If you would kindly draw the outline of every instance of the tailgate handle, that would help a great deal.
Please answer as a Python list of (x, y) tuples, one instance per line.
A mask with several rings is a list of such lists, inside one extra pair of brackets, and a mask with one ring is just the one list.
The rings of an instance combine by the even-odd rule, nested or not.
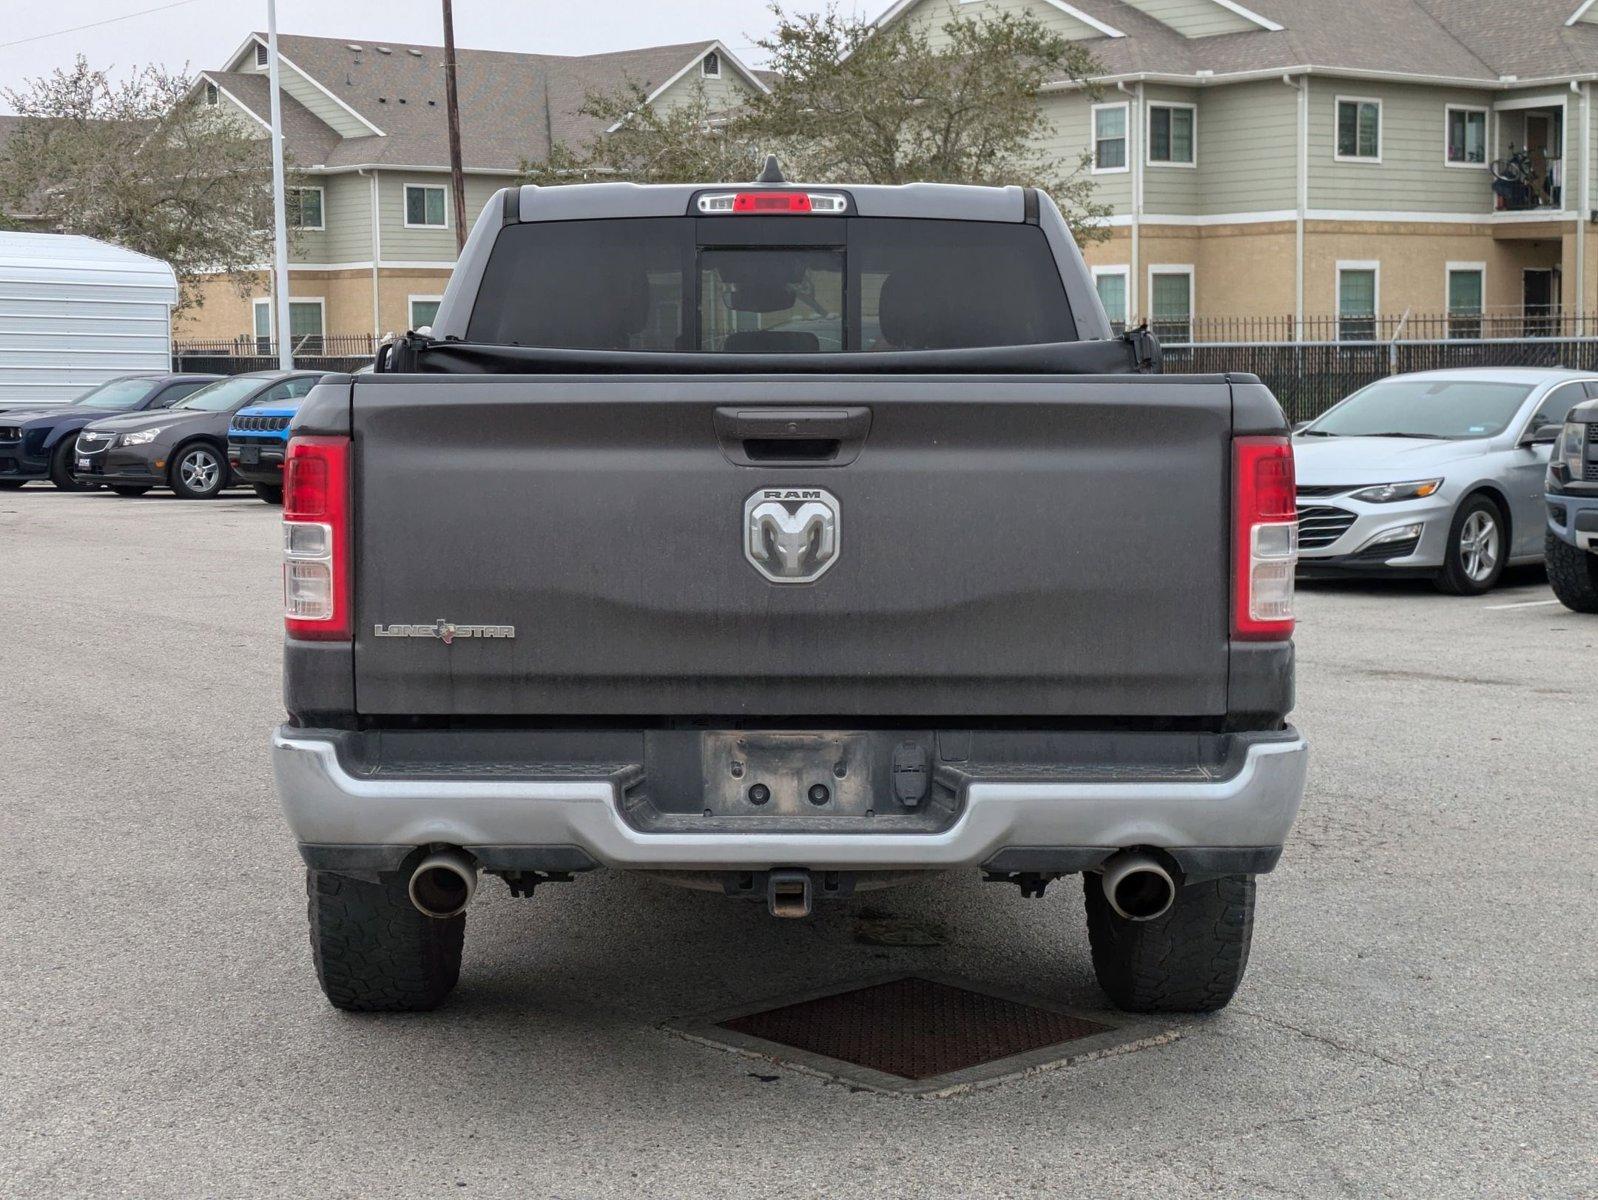
[(845, 466), (856, 458), (871, 427), (871, 409), (864, 407), (820, 408), (740, 408), (724, 407), (714, 410), (715, 430), (724, 455), (736, 465), (780, 465)]

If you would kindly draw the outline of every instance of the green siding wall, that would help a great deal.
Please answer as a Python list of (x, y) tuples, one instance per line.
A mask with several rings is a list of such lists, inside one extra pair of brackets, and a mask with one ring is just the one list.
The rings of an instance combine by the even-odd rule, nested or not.
[[(1281, 210), (1296, 208), (1296, 93), (1276, 80), (1262, 83), (1200, 89), (1146, 86), (1142, 114), (1133, 114), (1131, 155), (1146, 158), (1147, 107), (1161, 101), (1196, 104), (1196, 167), (1144, 164), (1144, 219), (1167, 215), (1196, 216)], [(1090, 145), (1090, 110), (1094, 101), (1078, 93), (1052, 93), (1040, 99), (1055, 131), (1044, 143), (1046, 151), (1067, 169)], [(1090, 175), (1095, 185), (1095, 198), (1112, 205), (1117, 215), (1131, 212), (1132, 173)], [(1118, 103), (1132, 98), (1109, 89), (1099, 103)]]
[[(1338, 210), (1379, 210), (1487, 214), (1492, 211), (1491, 176), (1486, 169), (1453, 167), (1445, 165), (1445, 104), (1490, 105), (1491, 94), (1471, 90), (1376, 84), (1363, 81), (1314, 79), (1310, 80), (1309, 145), (1309, 207)], [(1334, 159), (1336, 96), (1380, 99), (1381, 103), (1381, 163), (1338, 162)], [(1493, 142), (1488, 153), (1496, 157), (1500, 151)]]
[[(1100, 31), (1042, 0), (983, 0), (962, 4), (955, 0), (923, 0), (900, 19), (931, 27), (931, 45), (942, 48), (948, 41), (941, 28), (953, 17), (970, 17), (1004, 12), (1032, 14), (1046, 28), (1069, 40), (1081, 40), (1104, 37)], [(1091, 3), (1082, 5), (1083, 11), (1091, 11)], [(1113, 25), (1112, 21), (1095, 13), (1099, 19)]]
[[(1145, 160), (1144, 175), (1144, 213), (1193, 215), (1203, 212), (1203, 177), (1201, 173), (1205, 168), (1207, 127), (1199, 90), (1149, 85), (1145, 87), (1144, 111), (1137, 124), (1140, 157)], [(1148, 110), (1163, 101), (1198, 105), (1195, 115), (1195, 166), (1182, 166), (1164, 163), (1147, 163), (1149, 119)]]
[(1125, 3), (1189, 38), (1199, 38), (1230, 33), (1258, 31), (1263, 27), (1210, 0), (1121, 0)]
[[(454, 213), (452, 200), (445, 200), (450, 210), (448, 228), (406, 229), (404, 219), (404, 187), (406, 183), (445, 187), (448, 195), (449, 177), (447, 173), (406, 173), (382, 171), (378, 173), (381, 252), (383, 261), (417, 261), (453, 263), (456, 257), (454, 224), (459, 215)], [(467, 227), (475, 222), (483, 207), (499, 188), (517, 182), (513, 176), (466, 175)]]
[(697, 88), (702, 85), (711, 110), (729, 109), (738, 106), (752, 89), (723, 57), (720, 78), (707, 78), (701, 75), (701, 67), (697, 65), (660, 95), (655, 102), (656, 107), (664, 111), (691, 100)]
[[(1042, 140), (1044, 154), (1058, 164), (1057, 171), (1063, 175), (1074, 171), (1083, 154), (1091, 147), (1091, 101), (1079, 93), (1048, 93), (1039, 98), (1053, 132)], [(1081, 167), (1084, 176), (1091, 179), (1095, 186), (1094, 199), (1113, 205), (1117, 213), (1130, 211), (1132, 172), (1087, 175), (1088, 167)], [(1135, 127), (1130, 134), (1129, 156), (1139, 150)], [(1118, 92), (1104, 96), (1105, 102), (1117, 102), (1124, 98)]]
[(323, 188), (324, 231), (301, 230), (293, 233), (291, 239), (291, 262), (310, 264), (369, 263), (371, 259), (370, 179), (352, 173), (335, 175), (307, 175), (291, 181), (291, 185), (315, 186)]
[[(283, 91), (292, 96), (312, 113), (345, 138), (372, 136), (372, 129), (287, 61), (280, 56), (280, 85)], [(252, 55), (247, 54), (240, 70), (267, 74), (267, 67), (255, 67)]]
[(1210, 215), (1295, 209), (1297, 203), (1296, 146), (1297, 92), (1277, 79), (1263, 82), (1203, 89), (1200, 94), (1198, 150), (1202, 213)]

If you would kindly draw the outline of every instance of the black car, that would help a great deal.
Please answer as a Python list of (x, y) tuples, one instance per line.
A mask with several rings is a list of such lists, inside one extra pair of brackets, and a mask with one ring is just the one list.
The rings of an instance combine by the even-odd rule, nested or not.
[(75, 479), (75, 435), (88, 424), (112, 413), (140, 413), (166, 408), (222, 376), (211, 374), (165, 374), (127, 374), (104, 382), (68, 404), (0, 412), (0, 489), (18, 489), (30, 480), (48, 478), (61, 490), (80, 490), (92, 485)]
[(93, 422), (79, 434), (73, 468), (81, 479), (102, 482), (119, 495), (137, 496), (159, 486), (168, 486), (182, 499), (209, 499), (233, 481), (227, 458), (227, 430), (234, 412), (250, 404), (281, 401), (304, 395), (322, 378), (322, 373), (269, 371), (227, 377), (202, 388), (162, 412), (113, 417)]

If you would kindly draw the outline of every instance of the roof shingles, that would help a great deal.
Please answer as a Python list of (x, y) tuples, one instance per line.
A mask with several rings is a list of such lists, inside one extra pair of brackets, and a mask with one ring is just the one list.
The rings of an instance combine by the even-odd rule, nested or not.
[[(578, 112), (589, 93), (611, 94), (632, 81), (652, 91), (702, 56), (716, 43), (705, 41), (578, 57), (458, 49), (457, 62), (463, 162), (467, 168), (514, 171), (549, 154), (551, 133), (557, 143), (580, 144), (601, 133), (600, 123)], [(314, 163), (332, 168), (364, 165), (437, 166), (448, 158), (442, 47), (396, 43), (364, 43), (358, 52), (339, 39), (279, 35), (282, 56), (379, 129), (384, 135), (338, 140)], [(301, 163), (308, 161), (286, 127), (285, 138)]]

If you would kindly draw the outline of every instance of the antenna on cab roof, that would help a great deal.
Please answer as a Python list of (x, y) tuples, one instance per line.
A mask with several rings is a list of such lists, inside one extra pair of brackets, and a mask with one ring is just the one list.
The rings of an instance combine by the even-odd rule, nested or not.
[(784, 176), (777, 157), (774, 153), (766, 157), (763, 167), (754, 182), (762, 184), (781, 184), (787, 182)]

